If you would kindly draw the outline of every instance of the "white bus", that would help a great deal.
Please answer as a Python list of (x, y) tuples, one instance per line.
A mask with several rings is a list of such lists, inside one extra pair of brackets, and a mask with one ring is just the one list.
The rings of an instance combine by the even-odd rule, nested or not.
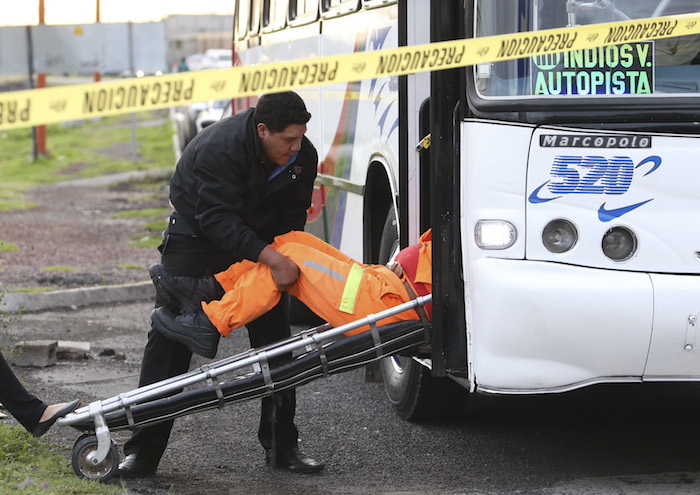
[[(494, 63), (453, 70), (324, 86), (300, 91), (313, 116), (307, 134), (320, 152), (319, 177), (307, 228), (355, 258), (370, 263), (385, 262), (396, 248), (414, 242), (426, 228), (433, 228), (433, 320), (430, 347), (420, 355), (391, 357), (382, 363), (387, 392), (401, 418), (426, 419), (444, 408), (445, 389), (458, 383), (471, 393), (524, 394), (563, 392), (598, 383), (700, 380), (700, 337), (696, 320), (700, 312), (700, 230), (695, 222), (700, 214), (700, 36), (680, 36), (661, 40)], [(233, 47), (235, 63), (243, 65), (408, 46), (435, 41), (700, 12), (700, 0), (236, 0)], [(255, 102), (244, 99), (235, 102), (238, 110)]]

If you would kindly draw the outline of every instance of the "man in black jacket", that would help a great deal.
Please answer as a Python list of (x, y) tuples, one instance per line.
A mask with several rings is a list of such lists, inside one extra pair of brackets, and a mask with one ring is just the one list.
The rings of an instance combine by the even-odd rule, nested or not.
[[(217, 273), (235, 262), (246, 259), (268, 265), (278, 286), (283, 290), (296, 282), (299, 272), (295, 264), (269, 246), (275, 236), (293, 230), (303, 230), (311, 198), (318, 162), (317, 150), (304, 135), (310, 116), (302, 100), (294, 91), (261, 96), (256, 107), (207, 127), (189, 143), (178, 162), (170, 184), (170, 200), (174, 210), (160, 248), (162, 263), (173, 276), (188, 279)], [(300, 452), (297, 446), (298, 434), (294, 421), (296, 400), (294, 389), (263, 398), (258, 437), (265, 450), (267, 465), (296, 472), (317, 472), (324, 466)], [(122, 477), (146, 476), (154, 473), (167, 444), (173, 420), (137, 430), (123, 448), (126, 456), (118, 468)], [(139, 385), (144, 386), (188, 371), (192, 353), (184, 346), (168, 339), (151, 328), (144, 354)], [(258, 347), (284, 339), (290, 335), (287, 294), (276, 307), (248, 325), (251, 347)], [(198, 290), (198, 298), (208, 301), (222, 295)], [(156, 307), (173, 304), (156, 296)], [(169, 308), (177, 313), (184, 308)]]

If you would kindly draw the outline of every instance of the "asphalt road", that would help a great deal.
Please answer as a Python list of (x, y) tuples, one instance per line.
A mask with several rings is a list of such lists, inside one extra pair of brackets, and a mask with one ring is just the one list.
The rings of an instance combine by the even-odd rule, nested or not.
[[(420, 424), (404, 422), (395, 415), (380, 383), (366, 383), (361, 369), (313, 382), (298, 389), (297, 423), (301, 432), (301, 450), (326, 463), (325, 471), (314, 476), (269, 471), (256, 437), (259, 408), (258, 400), (230, 405), (222, 409), (185, 416), (177, 421), (168, 450), (155, 477), (122, 482), (130, 494), (166, 495), (193, 494), (429, 494), (535, 494), (540, 495), (619, 494), (695, 494), (700, 492), (700, 426), (697, 393), (683, 386), (603, 386), (568, 394), (534, 397), (472, 397), (469, 411), (457, 420)], [(79, 397), (85, 402), (104, 399), (135, 388), (152, 301), (90, 306), (79, 309), (28, 313), (9, 327), (7, 340), (46, 339), (85, 341), (91, 342), (90, 360), (64, 361), (46, 369), (24, 368), (16, 370), (36, 394), (50, 401)], [(248, 348), (244, 329), (221, 341), (218, 359)], [(70, 459), (72, 444), (80, 434), (69, 427), (54, 427), (48, 439), (66, 446), (63, 452)], [(128, 430), (112, 434), (120, 447), (129, 436)], [(192, 365), (198, 366), (208, 361), (197, 358)]]

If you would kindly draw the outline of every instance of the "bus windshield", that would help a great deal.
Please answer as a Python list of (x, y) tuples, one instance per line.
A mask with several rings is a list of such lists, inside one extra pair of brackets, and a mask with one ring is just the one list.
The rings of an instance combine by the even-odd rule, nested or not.
[[(691, 35), (644, 42), (627, 43), (587, 50), (578, 50), (474, 66), (474, 78), (477, 95), (484, 99), (567, 97), (574, 98), (626, 97), (683, 96), (696, 96), (700, 91), (700, 35)], [(516, 3), (511, 0), (476, 0), (475, 5), (474, 32), (477, 37), (548, 29), (700, 12), (700, 0), (521, 0)]]

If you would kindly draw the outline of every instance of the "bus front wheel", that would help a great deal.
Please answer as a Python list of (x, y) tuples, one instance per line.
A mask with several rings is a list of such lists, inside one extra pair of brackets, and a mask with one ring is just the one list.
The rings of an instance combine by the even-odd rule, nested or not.
[(430, 370), (422, 365), (411, 357), (394, 355), (382, 360), (382, 371), (386, 393), (396, 412), (400, 418), (410, 421), (419, 421), (433, 419), (438, 415), (434, 408), (434, 381)]
[[(381, 360), (381, 366), (382, 374), (387, 394), (398, 415), (404, 420), (413, 421), (429, 420), (441, 416), (436, 406), (440, 401), (438, 396), (442, 388), (439, 384), (440, 380), (433, 378), (429, 369), (408, 356), (394, 355)], [(390, 208), (386, 216), (379, 248), (379, 262), (385, 265), (398, 251), (399, 245), (396, 215), (393, 208)]]

